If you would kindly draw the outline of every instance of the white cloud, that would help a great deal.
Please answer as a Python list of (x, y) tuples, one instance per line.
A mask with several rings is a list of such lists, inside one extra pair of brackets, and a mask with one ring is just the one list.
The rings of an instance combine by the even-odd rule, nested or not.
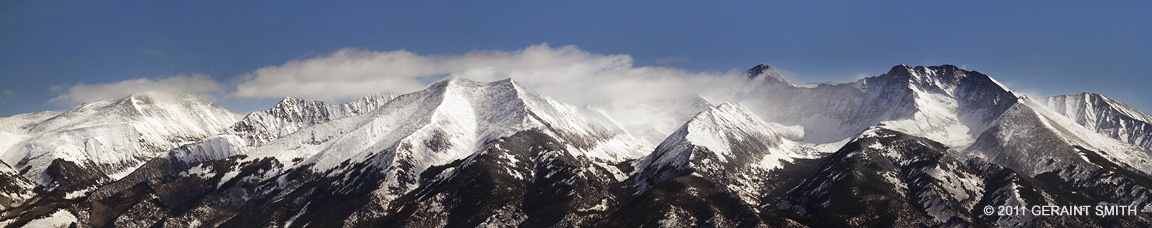
[(307, 99), (334, 100), (355, 98), (371, 94), (384, 93), (401, 94), (419, 90), (446, 75), (482, 81), (493, 81), (511, 77), (528, 88), (561, 101), (578, 105), (601, 103), (610, 100), (617, 101), (658, 99), (688, 93), (707, 93), (728, 84), (722, 75), (733, 73), (698, 73), (663, 67), (636, 67), (629, 55), (606, 55), (587, 52), (572, 46), (553, 48), (544, 43), (516, 51), (475, 51), (460, 55), (436, 56), (421, 55), (402, 50), (381, 52), (345, 48), (329, 55), (289, 62), (283, 65), (263, 67), (243, 77), (232, 96), (252, 98), (277, 98), (289, 96)]
[(223, 86), (216, 81), (203, 75), (194, 74), (190, 75), (179, 75), (162, 78), (155, 80), (147, 78), (140, 78), (111, 83), (87, 85), (82, 83), (73, 85), (65, 90), (63, 86), (54, 86), (51, 90), (62, 94), (50, 100), (49, 103), (68, 105), (72, 105), (95, 100), (124, 97), (132, 94), (149, 92), (185, 93), (203, 95), (207, 93), (223, 91)]
[[(142, 78), (106, 84), (60, 86), (52, 90), (63, 95), (51, 99), (51, 103), (69, 105), (97, 99), (122, 97), (135, 93), (154, 91), (189, 93), (201, 95), (228, 94), (222, 97), (206, 97), (215, 102), (259, 106), (246, 111), (267, 109), (266, 103), (256, 102), (287, 97), (328, 101), (332, 102), (353, 99), (373, 94), (403, 94), (420, 90), (435, 82), (447, 77), (456, 77), (485, 82), (513, 78), (526, 88), (564, 103), (580, 106), (591, 105), (601, 109), (625, 126), (657, 126), (650, 129), (642, 127), (629, 130), (654, 136), (648, 139), (656, 143), (682, 123), (679, 114), (661, 113), (670, 100), (683, 101), (690, 94), (698, 94), (716, 103), (725, 101), (734, 88), (740, 88), (742, 69), (726, 72), (691, 72), (676, 68), (656, 66), (635, 66), (632, 57), (628, 55), (591, 53), (573, 46), (551, 47), (544, 43), (513, 51), (476, 51), (455, 55), (422, 55), (402, 50), (392, 51), (376, 51), (353, 49), (343, 49), (327, 55), (292, 61), (280, 65), (263, 67), (232, 79), (225, 86), (203, 75), (186, 75), (155, 79)], [(653, 102), (640, 105), (633, 105), (642, 102)]]

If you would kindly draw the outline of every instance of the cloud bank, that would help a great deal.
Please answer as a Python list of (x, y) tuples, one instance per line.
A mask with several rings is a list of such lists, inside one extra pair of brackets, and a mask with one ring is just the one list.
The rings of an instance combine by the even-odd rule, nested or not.
[(734, 76), (740, 72), (691, 72), (674, 68), (654, 66), (634, 66), (632, 57), (627, 55), (590, 53), (573, 46), (551, 47), (545, 43), (513, 51), (474, 51), (457, 55), (422, 55), (403, 50), (383, 51), (344, 49), (325, 55), (292, 61), (279, 65), (265, 66), (221, 83), (209, 77), (197, 74), (172, 76), (157, 79), (141, 78), (111, 83), (90, 85), (82, 84), (53, 88), (54, 92), (62, 94), (48, 101), (53, 104), (71, 105), (93, 100), (124, 97), (135, 93), (157, 91), (195, 94), (203, 96), (211, 94), (227, 95), (221, 99), (250, 100), (279, 99), (285, 97), (327, 101), (348, 100), (374, 94), (404, 94), (420, 90), (435, 82), (448, 77), (456, 77), (480, 81), (491, 81), (513, 78), (527, 88), (565, 103), (577, 105), (599, 105), (609, 102), (620, 104), (682, 98), (689, 94), (699, 94), (706, 97), (723, 99), (722, 94), (739, 81)]
[(232, 95), (247, 98), (280, 98), (288, 96), (306, 99), (331, 100), (349, 99), (380, 93), (402, 94), (419, 90), (444, 77), (457, 77), (481, 81), (490, 81), (513, 78), (528, 88), (561, 101), (579, 105), (594, 104), (612, 100), (650, 100), (690, 93), (704, 93), (728, 83), (723, 78), (731, 73), (701, 73), (663, 67), (638, 67), (633, 65), (633, 59), (627, 55), (606, 55), (587, 52), (572, 46), (553, 48), (544, 43), (515, 51), (476, 51), (459, 55), (437, 56), (421, 55), (402, 50), (381, 52), (355, 49), (344, 49), (325, 56), (288, 62), (282, 65), (263, 67), (243, 76)]
[[(675, 68), (655, 66), (635, 66), (632, 57), (627, 55), (590, 53), (574, 46), (550, 47), (545, 43), (513, 51), (474, 51), (457, 55), (422, 55), (403, 50), (379, 51), (344, 49), (325, 55), (292, 61), (279, 65), (263, 67), (225, 81), (229, 83), (225, 86), (211, 78), (200, 75), (173, 76), (156, 80), (141, 78), (112, 83), (90, 85), (80, 84), (72, 86), (49, 102), (69, 105), (97, 99), (117, 98), (140, 92), (159, 91), (199, 94), (227, 94), (212, 100), (216, 102), (247, 102), (249, 106), (268, 100), (289, 97), (332, 102), (345, 101), (373, 94), (405, 94), (423, 89), (435, 82), (450, 77), (455, 77), (481, 81), (493, 81), (511, 78), (531, 90), (564, 103), (580, 106), (595, 106), (631, 131), (656, 144), (685, 121), (682, 116), (698, 110), (688, 110), (675, 104), (701, 105), (698, 98), (690, 95), (699, 95), (714, 103), (725, 101), (734, 88), (741, 88), (741, 71), (719, 72), (691, 72)], [(248, 107), (252, 110), (262, 110), (268, 107)]]
[(209, 93), (223, 91), (224, 86), (211, 78), (198, 74), (184, 75), (171, 76), (158, 79), (140, 78), (111, 83), (87, 85), (82, 83), (70, 86), (65, 91), (64, 86), (56, 86), (52, 88), (53, 92), (62, 94), (49, 100), (49, 104), (72, 105), (94, 100), (119, 98), (138, 93), (153, 92), (184, 93), (202, 95)]

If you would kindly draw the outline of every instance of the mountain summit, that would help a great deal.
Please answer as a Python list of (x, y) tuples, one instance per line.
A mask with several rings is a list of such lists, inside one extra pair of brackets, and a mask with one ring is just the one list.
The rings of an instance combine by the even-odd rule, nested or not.
[(775, 83), (784, 84), (790, 86), (794, 84), (788, 80), (779, 72), (774, 68), (768, 65), (764, 64), (760, 64), (746, 71), (743, 75), (747, 78), (752, 80), (761, 81), (768, 83)]
[(885, 74), (866, 78), (851, 83), (790, 85), (759, 83), (753, 78), (733, 96), (767, 121), (790, 125), (799, 125), (805, 128), (804, 141), (818, 144), (844, 141), (869, 127), (881, 124), (938, 140), (953, 146), (964, 146), (974, 140), (975, 136), (1002, 112), (1016, 102), (1017, 95), (988, 76), (972, 71), (966, 71), (950, 65), (927, 67), (912, 67), (898, 64)]
[(3, 155), (4, 162), (10, 164), (24, 176), (51, 191), (82, 193), (91, 190), (94, 185), (103, 184), (124, 176), (146, 161), (182, 144), (196, 141), (221, 132), (224, 128), (238, 120), (242, 114), (231, 111), (195, 96), (180, 94), (146, 93), (121, 98), (89, 102), (40, 122), (24, 126), (27, 137), (14, 143)]

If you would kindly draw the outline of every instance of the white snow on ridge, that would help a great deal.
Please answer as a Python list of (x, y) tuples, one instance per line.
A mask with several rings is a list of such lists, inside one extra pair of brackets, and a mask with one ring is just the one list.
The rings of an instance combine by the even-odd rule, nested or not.
[(131, 171), (147, 160), (177, 146), (219, 133), (226, 127), (239, 120), (242, 114), (230, 111), (197, 97), (190, 95), (147, 93), (114, 100), (102, 100), (87, 103), (38, 123), (27, 125), (29, 137), (8, 148), (2, 157), (5, 162), (11, 164), (22, 164), (17, 169), (30, 167), (31, 171), (24, 175), (42, 186), (53, 180), (44, 174), (44, 169), (55, 159), (63, 159), (84, 167), (91, 161), (99, 167), (92, 167), (117, 178)]
[(1037, 103), (1032, 100), (1025, 99), (1028, 105), (1039, 108), (1033, 108), (1049, 127), (1055, 130), (1059, 133), (1072, 144), (1079, 145), (1092, 150), (1100, 152), (1102, 156), (1118, 164), (1126, 164), (1146, 174), (1152, 174), (1152, 150), (1127, 143), (1114, 138), (1108, 137), (1078, 124), (1064, 116), (1051, 110), (1044, 108), (1042, 104)]
[[(417, 156), (412, 160), (434, 166), (466, 157), (480, 148), (484, 142), (525, 130), (537, 129), (561, 139), (580, 140), (593, 140), (590, 148), (581, 148), (583, 155), (610, 160), (619, 160), (641, 156), (625, 150), (607, 152), (612, 148), (600, 150), (595, 148), (603, 147), (640, 148), (638, 140), (630, 137), (606, 118), (593, 111), (585, 110), (563, 104), (522, 89), (511, 80), (483, 83), (460, 79), (439, 82), (427, 90), (401, 96), (374, 112), (354, 118), (316, 126), (301, 131), (314, 131), (317, 137), (334, 137), (332, 144), (317, 152), (307, 163), (315, 163), (315, 169), (320, 171), (329, 169), (348, 159), (356, 160), (381, 151), (397, 149), (402, 150), (416, 150), (394, 156)], [(435, 151), (425, 143), (443, 143), (445, 151)], [(298, 140), (306, 135), (295, 134), (282, 139), (286, 141)], [(346, 131), (342, 136), (331, 131)], [(354, 127), (338, 127), (334, 125), (350, 125)], [(571, 142), (579, 144), (588, 142)]]
[(636, 166), (634, 176), (638, 178), (632, 184), (638, 189), (634, 194), (643, 193), (656, 184), (681, 175), (690, 175), (716, 179), (717, 183), (725, 183), (727, 189), (737, 194), (744, 202), (755, 205), (765, 188), (764, 179), (771, 173), (784, 167), (785, 162), (792, 162), (800, 158), (813, 158), (822, 155), (818, 151), (798, 142), (805, 134), (799, 127), (789, 127), (765, 122), (738, 103), (724, 103), (699, 113), (658, 146), (656, 150), (639, 162)]
[(376, 199), (387, 201), (392, 198), (390, 191), (414, 188), (411, 181), (428, 167), (447, 164), (482, 152), (490, 141), (528, 130), (535, 130), (553, 137), (568, 146), (569, 152), (578, 157), (586, 157), (595, 162), (614, 163), (642, 156), (649, 151), (641, 140), (631, 137), (622, 128), (598, 111), (588, 108), (579, 108), (557, 102), (522, 88), (515, 81), (505, 80), (487, 83), (458, 79), (451, 79), (436, 83), (427, 89), (396, 97), (381, 107), (366, 113), (307, 126), (247, 150), (245, 160), (255, 160), (268, 157), (276, 158), (280, 163), (289, 165), (285, 170), (306, 166), (314, 172), (332, 175), (347, 172), (350, 167), (343, 164), (366, 164), (382, 169), (384, 180)]
[(239, 136), (231, 134), (220, 134), (194, 143), (186, 144), (178, 148), (171, 150), (168, 155), (172, 159), (182, 161), (189, 164), (193, 164), (199, 162), (224, 159), (238, 155), (246, 154), (250, 148), (245, 143)]
[(59, 114), (59, 113), (48, 111), (41, 111), (43, 112), (30, 113), (14, 115), (9, 117), (0, 118), (0, 158), (6, 152), (8, 148), (28, 138), (30, 134), (26, 126), (46, 120)]
[(1152, 117), (1141, 111), (1099, 94), (1089, 93), (1082, 93), (1074, 95), (1064, 95), (1035, 99), (1034, 101), (1054, 112), (1063, 115), (1076, 123), (1101, 134), (1143, 147), (1152, 149)]
[[(1031, 176), (1067, 167), (1071, 165), (1089, 168), (1095, 165), (1083, 166), (1092, 162), (1071, 147), (1080, 146), (1093, 151), (1099, 152), (1101, 156), (1113, 163), (1126, 165), (1146, 174), (1152, 173), (1152, 151), (1105, 136), (1086, 128), (1059, 114), (1049, 110), (1029, 99), (1021, 99), (1018, 103), (996, 121), (993, 128), (980, 137), (974, 145), (966, 150), (967, 154), (985, 159), (993, 163), (1010, 168)], [(1067, 173), (1061, 175), (1076, 175)]]
[(825, 144), (842, 141), (855, 136), (869, 127), (879, 125), (935, 140), (954, 148), (963, 148), (975, 141), (976, 137), (997, 114), (993, 113), (1007, 106), (1001, 105), (1006, 100), (1015, 98), (1015, 94), (990, 77), (974, 72), (962, 70), (954, 66), (914, 67), (899, 64), (884, 75), (865, 78), (851, 83), (822, 83), (806, 86), (798, 86), (762, 80), (750, 80), (746, 86), (735, 91), (734, 99), (740, 101), (768, 122), (803, 126), (805, 134), (803, 142), (807, 144)]
[(62, 209), (56, 211), (47, 217), (33, 220), (25, 224), (24, 227), (68, 227), (79, 222), (79, 220), (71, 213), (66, 210)]
[[(757, 118), (749, 111), (740, 105), (731, 103), (725, 103), (700, 114), (686, 125), (688, 134), (686, 136), (687, 142), (697, 146), (704, 147), (720, 155), (721, 162), (727, 162), (727, 158), (733, 156), (730, 141), (751, 140), (760, 140), (758, 139), (744, 139), (744, 134), (729, 134), (733, 132), (760, 132), (769, 139), (779, 140), (784, 139), (765, 123)], [(741, 129), (731, 129), (735, 127), (741, 127)], [(774, 144), (779, 142), (770, 142)]]
[[(750, 160), (749, 164), (756, 168), (767, 170), (780, 168), (782, 163), (797, 158), (805, 158), (817, 156), (796, 141), (802, 137), (803, 132), (798, 132), (796, 128), (784, 128), (780, 131), (780, 125), (766, 123), (741, 105), (734, 103), (724, 103), (702, 112), (684, 125), (658, 147), (656, 151), (647, 157), (638, 165), (637, 172), (647, 169), (655, 169), (659, 167), (688, 165), (697, 151), (694, 147), (706, 148), (708, 152), (713, 153), (719, 161), (704, 160), (705, 164), (698, 164), (708, 167), (696, 167), (705, 170), (719, 169), (719, 164), (742, 161)], [(760, 157), (742, 157), (746, 154)]]
[[(44, 111), (40, 112), (14, 115), (9, 117), (0, 118), (0, 157), (3, 157), (8, 148), (28, 138), (29, 134), (26, 126), (35, 123), (45, 120), (59, 114), (51, 111)], [(11, 192), (7, 191), (0, 191), (0, 199), (6, 199), (5, 202), (0, 202), (0, 210), (2, 210), (19, 205), (36, 195), (32, 190), (38, 185), (21, 176), (17, 170), (13, 168), (5, 162), (0, 162), (0, 176), (6, 176), (12, 181), (11, 185), (15, 187)]]
[(286, 98), (268, 110), (251, 113), (242, 120), (229, 128), (228, 133), (242, 137), (248, 146), (255, 146), (269, 141), (281, 136), (293, 133), (304, 127), (337, 119), (363, 114), (376, 109), (395, 97), (388, 95), (371, 95), (343, 104), (329, 104), (319, 101), (314, 101), (291, 98)]
[(917, 108), (912, 117), (907, 119), (883, 121), (879, 125), (895, 130), (899, 130), (908, 134), (925, 137), (952, 147), (963, 148), (975, 141), (975, 137), (970, 133), (980, 133), (976, 131), (972, 131), (971, 128), (979, 128), (983, 126), (968, 126), (960, 120), (961, 112), (958, 108), (957, 102), (946, 94), (927, 92), (921, 89), (914, 89), (913, 93), (916, 98), (914, 102)]
[[(292, 134), (310, 126), (333, 121), (338, 121), (370, 112), (389, 102), (395, 96), (385, 95), (371, 95), (343, 104), (327, 104), (323, 102), (290, 98), (286, 98), (268, 110), (251, 113), (227, 129), (224, 133), (172, 150), (170, 156), (175, 159), (190, 163), (229, 158), (238, 155), (247, 155), (255, 149), (283, 136)], [(308, 134), (308, 138), (297, 141), (278, 142), (279, 146), (269, 146), (277, 149), (267, 149), (254, 157), (276, 157), (281, 164), (293, 164), (296, 159), (306, 158), (316, 153), (306, 148), (318, 148), (336, 135), (321, 135), (317, 137), (314, 130), (300, 133)], [(341, 133), (343, 129), (336, 129), (334, 133)]]

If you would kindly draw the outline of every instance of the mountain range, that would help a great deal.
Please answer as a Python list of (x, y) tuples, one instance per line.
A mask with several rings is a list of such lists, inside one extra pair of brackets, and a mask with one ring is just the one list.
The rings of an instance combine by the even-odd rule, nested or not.
[[(484, 83), (451, 77), (409, 94), (369, 96), (340, 105), (287, 97), (268, 110), (237, 113), (193, 95), (148, 93), (85, 103), (62, 113), (38, 112), (0, 118), (0, 226), (7, 227), (615, 227), (823, 227), (1152, 226), (1152, 116), (1097, 93), (1033, 98), (1017, 93), (987, 75), (953, 66), (894, 66), (886, 73), (846, 83), (793, 83), (769, 65), (758, 65), (739, 75), (741, 83), (720, 94), (703, 94), (642, 103), (572, 106), (541, 95), (511, 79)], [(988, 208), (1082, 205), (1133, 208), (1134, 213), (1108, 216), (1046, 216), (1027, 213), (985, 213)]]

